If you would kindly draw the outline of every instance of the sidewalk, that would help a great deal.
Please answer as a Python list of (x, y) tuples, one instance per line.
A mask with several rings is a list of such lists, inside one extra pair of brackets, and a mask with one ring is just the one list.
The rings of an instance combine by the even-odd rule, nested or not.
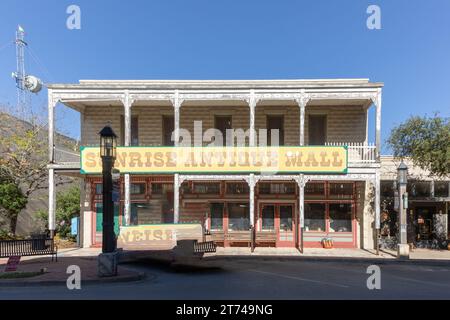
[[(39, 272), (42, 268), (46, 268), (46, 272), (40, 275), (26, 278), (0, 279), (0, 287), (19, 286), (50, 285), (66, 285), (67, 278), (71, 275), (66, 273), (68, 266), (73, 265), (79, 266), (81, 271), (81, 284), (131, 281), (136, 281), (144, 278), (144, 274), (133, 271), (118, 265), (118, 275), (115, 277), (107, 277), (101, 278), (97, 276), (97, 256), (100, 251), (99, 249), (75, 249), (62, 249), (58, 254), (58, 262), (52, 262), (50, 256), (22, 257), (18, 267), (17, 272)], [(4, 270), (8, 259), (3, 257), (0, 261), (0, 275), (4, 274)]]

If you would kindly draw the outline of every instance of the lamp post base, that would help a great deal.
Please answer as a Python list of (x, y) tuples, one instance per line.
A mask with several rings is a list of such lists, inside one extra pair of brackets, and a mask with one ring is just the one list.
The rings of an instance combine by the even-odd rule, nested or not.
[(397, 257), (400, 259), (409, 259), (410, 251), (410, 246), (407, 244), (398, 244), (398, 246)]
[(109, 253), (103, 253), (99, 254), (98, 259), (98, 276), (101, 277), (107, 277), (116, 276), (117, 274), (118, 254), (117, 250), (113, 252)]

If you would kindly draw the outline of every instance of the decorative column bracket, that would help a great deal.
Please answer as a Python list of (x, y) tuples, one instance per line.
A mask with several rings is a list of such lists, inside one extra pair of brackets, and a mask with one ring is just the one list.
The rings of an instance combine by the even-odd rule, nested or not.
[(305, 113), (305, 109), (307, 104), (310, 100), (311, 98), (310, 96), (306, 94), (304, 89), (302, 89), (300, 94), (295, 100), (297, 103), (299, 107), (300, 111), (300, 126), (299, 141), (299, 145), (302, 146), (304, 145), (304, 133)]
[(250, 111), (250, 128), (249, 145), (251, 146), (255, 146), (256, 144), (255, 133), (255, 112), (256, 106), (258, 102), (261, 98), (255, 94), (254, 90), (250, 90), (250, 93), (246, 101), (248, 103)]

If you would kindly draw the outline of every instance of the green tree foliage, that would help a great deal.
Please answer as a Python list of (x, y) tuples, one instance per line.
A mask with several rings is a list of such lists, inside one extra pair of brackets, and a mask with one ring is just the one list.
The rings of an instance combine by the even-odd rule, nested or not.
[[(56, 233), (60, 235), (60, 237), (65, 238), (70, 234), (71, 228), (71, 219), (74, 217), (79, 216), (80, 212), (80, 189), (78, 186), (74, 186), (69, 189), (63, 192), (57, 194), (56, 205)], [(48, 226), (48, 213), (44, 211), (37, 212), (37, 216), (41, 219), (45, 221), (47, 228)]]
[(450, 174), (450, 118), (443, 118), (437, 114), (432, 117), (423, 117), (415, 116), (411, 117), (404, 123), (392, 129), (390, 136), (387, 141), (392, 148), (394, 157), (401, 158), (410, 157), (414, 164), (419, 167), (430, 172), (431, 175), (441, 177)]
[(5, 217), (9, 220), (9, 230), (11, 234), (15, 234), (16, 227), (18, 215), (22, 209), (26, 207), (28, 201), (26, 197), (21, 190), (14, 182), (4, 180), (0, 182), (0, 210)]

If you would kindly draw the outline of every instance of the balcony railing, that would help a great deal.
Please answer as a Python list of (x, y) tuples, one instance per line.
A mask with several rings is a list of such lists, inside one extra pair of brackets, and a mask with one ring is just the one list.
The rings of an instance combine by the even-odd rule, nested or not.
[(362, 142), (328, 142), (324, 145), (331, 146), (348, 146), (348, 163), (377, 163), (376, 152), (376, 146), (372, 143), (366, 144)]
[(55, 147), (54, 150), (54, 155), (55, 163), (57, 164), (61, 164), (66, 166), (70, 166), (79, 167), (80, 165), (80, 154), (75, 151), (67, 150), (59, 147)]

